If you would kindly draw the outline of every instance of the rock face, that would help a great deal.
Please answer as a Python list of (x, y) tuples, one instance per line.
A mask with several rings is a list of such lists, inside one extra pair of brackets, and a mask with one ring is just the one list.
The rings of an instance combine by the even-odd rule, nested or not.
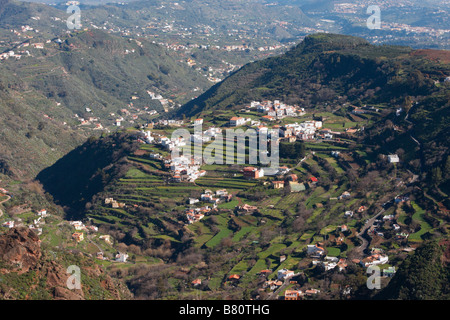
[(40, 242), (39, 238), (33, 231), (26, 228), (14, 228), (9, 230), (7, 234), (0, 236), (0, 259), (12, 267), (10, 270), (19, 272), (19, 274), (24, 273), (35, 267), (41, 257)]
[[(55, 255), (51, 255), (41, 248), (39, 237), (32, 231), (27, 228), (11, 228), (6, 234), (0, 235), (0, 299), (40, 299), (63, 300), (106, 299), (119, 300), (123, 297), (129, 298), (129, 292), (123, 284), (114, 282), (110, 276), (88, 256), (82, 254), (62, 251)], [(72, 274), (67, 272), (67, 264), (74, 264), (78, 266), (81, 272), (80, 278), (81, 289), (69, 289), (66, 283)]]

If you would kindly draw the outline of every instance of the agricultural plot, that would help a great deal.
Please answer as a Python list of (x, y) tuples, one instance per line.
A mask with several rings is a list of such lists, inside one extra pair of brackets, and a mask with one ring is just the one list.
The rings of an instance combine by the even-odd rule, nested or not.
[(237, 190), (241, 190), (248, 189), (257, 185), (259, 183), (256, 181), (249, 181), (242, 178), (234, 177), (236, 178), (225, 178), (211, 177), (207, 175), (196, 180), (195, 183), (198, 186), (209, 188), (224, 188)]
[(415, 212), (412, 217), (413, 221), (417, 221), (420, 225), (420, 230), (417, 232), (409, 235), (409, 241), (415, 242), (419, 242), (422, 241), (422, 235), (423, 235), (429, 231), (433, 228), (424, 220), (425, 210), (424, 210), (416, 204), (417, 203), (412, 202), (413, 210), (414, 208)]

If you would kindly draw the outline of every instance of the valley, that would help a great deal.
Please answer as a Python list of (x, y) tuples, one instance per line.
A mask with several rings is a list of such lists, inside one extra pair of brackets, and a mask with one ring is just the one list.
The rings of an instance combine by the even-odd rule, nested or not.
[[(195, 0), (176, 2), (159, 0), (101, 4), (94, 1), (82, 5), (83, 29), (65, 30), (65, 3), (51, 5), (0, 0), (0, 298), (16, 300), (238, 300), (242, 301), (309, 300), (448, 299), (449, 197), (450, 161), (449, 154), (450, 54), (448, 44), (445, 9), (426, 6), (426, 16), (435, 12), (436, 24), (411, 20), (385, 24), (397, 35), (393, 43), (386, 29), (375, 36), (357, 26), (367, 19), (362, 3), (328, 5), (306, 1), (276, 2)], [(75, 264), (82, 272), (81, 289), (72, 290), (65, 285), (70, 274), (66, 270)], [(369, 268), (378, 267), (380, 286), (372, 289), (368, 282)], [(386, 20), (398, 15), (400, 6), (385, 0)], [(256, 156), (251, 136), (270, 140), (270, 151), (258, 139)], [(440, 279), (426, 285), (421, 279)], [(272, 160), (270, 169), (263, 155)], [(237, 137), (225, 135), (232, 130)]]

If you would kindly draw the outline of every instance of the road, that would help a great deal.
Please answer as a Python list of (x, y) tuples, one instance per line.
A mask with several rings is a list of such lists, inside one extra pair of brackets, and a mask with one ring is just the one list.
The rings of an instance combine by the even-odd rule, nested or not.
[[(0, 202), (0, 204), (2, 204), (10, 200), (12, 198), (8, 195), (7, 194), (7, 199), (4, 200)], [(0, 209), (0, 217), (2, 217), (3, 213), (2, 209)]]
[(267, 296), (266, 300), (277, 300), (278, 296), (278, 293), (282, 291), (289, 283), (291, 278), (295, 277), (296, 276), (300, 275), (300, 272), (289, 277), (286, 277), (283, 284), (274, 291)]
[(369, 244), (368, 240), (363, 237), (363, 236), (369, 228), (373, 225), (375, 221), (381, 214), (385, 212), (385, 208), (380, 211), (376, 215), (369, 219), (358, 234), (356, 235), (362, 242), (361, 246), (356, 249), (356, 251), (360, 256), (364, 256), (364, 252), (367, 248)]

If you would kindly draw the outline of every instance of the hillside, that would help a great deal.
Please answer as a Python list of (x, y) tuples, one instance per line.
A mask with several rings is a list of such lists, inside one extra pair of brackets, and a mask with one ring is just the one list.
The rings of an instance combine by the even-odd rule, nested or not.
[[(288, 54), (248, 65), (209, 91), (211, 97), (201, 96), (207, 107), (199, 114), (204, 117), (204, 128), (228, 128), (231, 116), (248, 117), (259, 125), (264, 113), (246, 108), (245, 100), (279, 98), (303, 106), (309, 94), (311, 99), (304, 112), (266, 123), (268, 127), (285, 129), (289, 125), (321, 122), (322, 128), (311, 138), (299, 138), (294, 142), (284, 140), (280, 145), (280, 167), (284, 173), (252, 179), (245, 177), (243, 165), (200, 164), (205, 173), (192, 181), (176, 179), (170, 165), (170, 152), (162, 142), (162, 137), (169, 137), (180, 126), (188, 130), (193, 123), (188, 119), (180, 124), (130, 128), (125, 132), (90, 140), (38, 175), (38, 179), (57, 204), (64, 206), (69, 216), (95, 225), (115, 240), (111, 249), (130, 253), (130, 262), (120, 271), (111, 263), (108, 270), (124, 281), (136, 297), (146, 299), (188, 299), (198, 295), (212, 299), (280, 299), (287, 288), (320, 290), (319, 299), (347, 299), (372, 298), (378, 293), (367, 290), (365, 269), (371, 260), (383, 256), (382, 268), (399, 267), (406, 257), (405, 251), (419, 247), (428, 240), (441, 239), (448, 236), (448, 205), (445, 183), (448, 178), (448, 144), (445, 136), (448, 101), (446, 97), (448, 85), (441, 80), (448, 74), (448, 66), (425, 58), (411, 58), (411, 49), (400, 47), (380, 47), (377, 52), (363, 39), (331, 35), (315, 35)], [(284, 269), (292, 270), (297, 275), (290, 285), (270, 285), (277, 277), (277, 272)], [(312, 257), (308, 252), (309, 246), (321, 246), (328, 256), (338, 259), (340, 268), (333, 268), (324, 257)], [(334, 89), (340, 96), (313, 96), (314, 89), (320, 90), (321, 86)], [(212, 204), (204, 194), (217, 196), (225, 191), (229, 197)], [(265, 90), (247, 89), (257, 81), (270, 83)], [(256, 74), (243, 72), (265, 66), (253, 83), (247, 78)], [(155, 140), (145, 142), (139, 138), (139, 130), (147, 131)], [(399, 163), (390, 163), (385, 155), (399, 153)], [(428, 175), (426, 168), (437, 165), (441, 171)], [(273, 93), (291, 91), (291, 100)], [(222, 108), (227, 100), (237, 99), (234, 106)], [(385, 88), (364, 96), (374, 86)], [(269, 91), (267, 96), (251, 95), (260, 91)], [(433, 130), (417, 130), (431, 123)], [(226, 92), (230, 95), (222, 101), (216, 100)], [(198, 287), (191, 283), (199, 278), (202, 282)], [(414, 139), (423, 141), (419, 149)], [(192, 211), (199, 213), (196, 219), (191, 217)], [(326, 138), (324, 132), (332, 132), (332, 137)], [(303, 84), (295, 91), (292, 84)], [(386, 102), (388, 93), (394, 98)], [(316, 66), (310, 71), (306, 65)], [(253, 127), (247, 123), (242, 128)]]
[[(405, 95), (426, 95), (436, 90), (433, 81), (445, 78), (449, 71), (449, 67), (417, 56), (412, 49), (405, 47), (371, 45), (363, 39), (349, 36), (329, 34), (316, 34), (308, 36), (302, 42), (285, 54), (246, 65), (238, 71), (197, 98), (189, 102), (177, 111), (177, 115), (193, 116), (209, 110), (223, 110), (246, 104), (253, 100), (269, 100), (280, 99), (287, 102), (296, 101), (306, 107), (314, 106), (326, 103), (333, 106), (343, 102), (356, 103), (396, 103)], [(420, 74), (424, 74), (420, 83), (415, 80)]]
[[(207, 80), (187, 66), (177, 61), (166, 52), (162, 47), (148, 42), (129, 39), (98, 30), (76, 32), (56, 39), (46, 44), (43, 49), (29, 49), (31, 56), (23, 55), (19, 61), (7, 61), (1, 65), (3, 70), (6, 74), (15, 72), (28, 86), (37, 90), (50, 99), (57, 100), (74, 113), (85, 113), (85, 107), (91, 107), (94, 116), (108, 117), (112, 113), (116, 113), (132, 102), (135, 108), (149, 107), (161, 112), (164, 107), (157, 101), (152, 99), (147, 91), (155, 92), (175, 101), (179, 103), (193, 94), (191, 90), (197, 87), (206, 89), (209, 85)], [(138, 99), (131, 99), (134, 95)]]
[[(444, 167), (449, 155), (449, 112), (450, 82), (444, 80), (450, 75), (450, 52), (434, 50), (413, 50), (407, 47), (391, 46), (375, 46), (360, 38), (333, 34), (317, 34), (310, 36), (286, 54), (249, 64), (214, 86), (196, 99), (189, 102), (176, 111), (177, 116), (197, 117), (224, 116), (237, 111), (252, 101), (279, 100), (294, 104), (298, 104), (307, 110), (317, 112), (332, 112), (337, 115), (350, 115), (354, 108), (361, 107), (367, 108), (362, 119), (366, 127), (365, 134), (359, 140), (368, 146), (376, 146), (374, 150), (393, 153), (400, 150), (410, 169), (417, 173), (424, 173), (423, 178), (431, 181), (431, 172), (434, 167), (440, 167), (439, 171), (446, 171), (437, 183), (443, 188), (448, 184), (448, 170)], [(375, 118), (370, 110), (378, 110)], [(402, 112), (395, 116), (396, 111)]]
[(88, 134), (72, 125), (65, 123), (70, 121), (65, 110), (58, 108), (56, 104), (34, 90), (29, 90), (18, 77), (7, 83), (3, 77), (0, 81), (0, 141), (0, 163), (3, 168), (0, 172), (17, 179), (32, 178), (42, 169), (53, 164), (58, 159), (81, 143), (87, 138)]
[(29, 46), (11, 48), (17, 57), (0, 61), (0, 71), (3, 77), (0, 81), (0, 116), (2, 143), (0, 147), (0, 159), (14, 169), (16, 177), (33, 177), (41, 170), (81, 143), (88, 137), (114, 128), (117, 123), (133, 125), (135, 121), (145, 122), (187, 100), (196, 93), (192, 89), (209, 87), (208, 81), (194, 70), (179, 62), (158, 45), (143, 41), (132, 40), (95, 30), (66, 35), (45, 44), (44, 49), (34, 48), (33, 44), (43, 39), (32, 39)]
[[(0, 295), (7, 300), (95, 300), (118, 300), (131, 297), (125, 288), (119, 285), (98, 266), (92, 263), (92, 259), (87, 257), (80, 253), (66, 252), (54, 248), (50, 250), (42, 248), (38, 235), (26, 228), (13, 228), (5, 234), (0, 235), (0, 267), (2, 280), (0, 284)], [(71, 265), (77, 265), (81, 271), (81, 289), (69, 290), (66, 283), (70, 274), (65, 270)]]
[(405, 300), (447, 300), (450, 294), (448, 285), (448, 281), (450, 276), (449, 259), (449, 241), (444, 241), (440, 242), (434, 241), (425, 244), (418, 249), (401, 264), (398, 271), (389, 284), (377, 297), (384, 300), (388, 299)]
[[(137, 143), (133, 134), (121, 133), (115, 133), (115, 134), (103, 137), (97, 139), (93, 137), (61, 158), (53, 165), (41, 171), (36, 178), (52, 196), (56, 203), (66, 208), (70, 218), (79, 218), (85, 207), (86, 203), (90, 201), (94, 195), (102, 191), (105, 186), (119, 178), (128, 169), (124, 168), (126, 157), (137, 149)], [(62, 175), (66, 178), (61, 179)]]

